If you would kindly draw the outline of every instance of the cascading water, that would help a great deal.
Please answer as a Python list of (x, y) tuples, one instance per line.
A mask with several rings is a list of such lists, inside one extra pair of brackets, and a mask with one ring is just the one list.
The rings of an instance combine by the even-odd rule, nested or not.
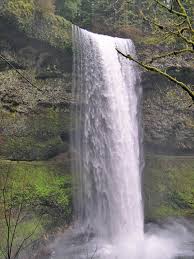
[(126, 54), (136, 55), (132, 40), (116, 38), (92, 33), (74, 26), (73, 31), (74, 71), (73, 77), (74, 81), (74, 96), (76, 103), (76, 109), (73, 109), (72, 116), (75, 120), (75, 133), (72, 139), (72, 145), (75, 161), (73, 168), (74, 176), (74, 195), (75, 227), (67, 232), (62, 238), (56, 241), (52, 258), (59, 259), (89, 259), (93, 258), (108, 259), (173, 259), (179, 256), (194, 256), (192, 246), (194, 242), (192, 234), (179, 222), (174, 221), (161, 227), (155, 226), (147, 227), (148, 231), (144, 234), (144, 224), (141, 185), (142, 160), (141, 155), (141, 134), (139, 120), (140, 115), (139, 102), (141, 95), (141, 87), (139, 83), (139, 74), (135, 65), (117, 53), (117, 49)]
[(134, 46), (131, 40), (125, 39), (114, 38), (107, 36), (99, 35), (74, 27), (74, 37), (75, 63), (74, 61), (75, 87), (77, 90), (78, 98), (77, 103), (81, 105), (81, 109), (78, 118), (77, 125), (78, 127), (75, 142), (75, 148), (78, 152), (77, 164), (75, 170), (78, 183), (78, 191), (75, 195), (75, 206), (77, 219), (86, 230), (101, 238), (114, 238), (120, 235), (133, 235), (139, 237), (143, 235), (143, 220), (140, 175), (140, 158), (138, 116), (138, 102), (141, 91), (140, 86), (136, 87), (138, 82), (139, 76), (137, 70), (132, 63), (117, 53), (116, 48), (125, 53), (135, 54)]

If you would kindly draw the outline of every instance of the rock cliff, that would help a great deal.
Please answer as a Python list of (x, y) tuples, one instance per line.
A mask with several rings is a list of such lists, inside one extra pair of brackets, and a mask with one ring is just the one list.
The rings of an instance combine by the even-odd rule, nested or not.
[[(39, 217), (40, 213), (44, 215), (44, 220), (40, 225), (38, 231), (38, 235), (43, 235), (45, 231), (49, 231), (64, 225), (70, 221), (72, 204), (72, 195), (70, 169), (69, 142), (69, 137), (71, 129), (70, 112), (70, 106), (73, 101), (71, 97), (71, 70), (72, 65), (71, 38), (71, 24), (61, 17), (43, 12), (33, 5), (33, 1), (0, 1), (0, 54), (4, 57), (0, 59), (0, 171), (1, 177), (0, 184), (2, 184), (3, 175), (8, 173), (15, 186), (23, 185), (28, 190), (25, 194), (27, 199), (29, 199), (31, 204), (32, 221)], [(29, 231), (29, 226), (30, 222), (28, 220), (24, 222), (24, 233)], [(3, 58), (9, 61), (10, 65), (7, 64)], [(20, 195), (19, 188), (16, 192)], [(32, 204), (36, 204), (34, 209)], [(13, 67), (17, 69), (18, 74)], [(19, 74), (20, 72), (24, 77)]]

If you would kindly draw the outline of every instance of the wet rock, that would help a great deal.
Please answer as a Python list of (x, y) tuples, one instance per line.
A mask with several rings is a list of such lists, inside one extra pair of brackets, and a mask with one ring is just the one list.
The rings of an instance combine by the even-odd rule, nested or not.
[[(189, 107), (192, 103), (191, 98), (180, 88), (161, 77), (154, 74), (144, 74), (142, 83), (144, 91), (143, 102), (144, 131), (144, 138), (146, 150), (149, 152), (168, 154), (194, 154), (194, 106)], [(186, 81), (194, 82), (193, 73), (191, 70), (184, 68), (182, 72), (182, 79)], [(180, 78), (181, 73), (178, 73)]]

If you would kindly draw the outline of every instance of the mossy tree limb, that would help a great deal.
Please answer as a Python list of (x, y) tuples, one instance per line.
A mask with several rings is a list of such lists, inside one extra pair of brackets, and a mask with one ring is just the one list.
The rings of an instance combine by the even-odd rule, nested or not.
[(145, 69), (151, 72), (155, 72), (165, 77), (169, 80), (173, 82), (177, 85), (181, 87), (183, 90), (187, 92), (194, 102), (194, 91), (191, 90), (190, 86), (189, 86), (182, 82), (178, 80), (174, 77), (169, 74), (161, 69), (158, 68), (150, 65), (144, 64), (146, 63), (141, 62), (134, 58), (130, 55), (129, 54), (127, 55), (123, 54), (122, 52), (117, 49), (118, 50), (116, 51), (124, 57), (136, 63)]
[[(145, 21), (149, 23), (150, 27), (150, 34), (161, 38), (159, 45), (161, 46), (160, 50), (161, 54), (154, 54), (153, 50), (150, 58), (150, 54), (140, 59), (131, 56), (130, 54), (126, 55), (119, 50), (117, 50), (119, 54), (128, 59), (136, 63), (148, 71), (154, 72), (164, 77), (173, 82), (178, 86), (182, 88), (192, 99), (194, 102), (194, 92), (192, 88), (192, 83), (189, 84), (179, 80), (174, 76), (167, 72), (168, 65), (167, 65), (169, 58), (174, 58), (176, 63), (176, 58), (181, 55), (183, 56), (188, 54), (193, 55), (194, 53), (194, 31), (193, 26), (194, 22), (193, 19), (192, 14), (188, 13), (190, 8), (193, 12), (193, 7), (181, 0), (176, 0), (174, 6), (173, 2), (169, 4), (166, 4), (159, 0), (154, 0), (154, 2), (151, 6), (153, 12), (148, 12), (153, 15), (146, 16), (142, 10), (139, 12)], [(171, 46), (167, 44), (167, 39), (172, 39), (173, 37), (175, 43)], [(165, 65), (160, 63), (160, 61), (165, 61)], [(163, 36), (165, 40), (163, 43), (162, 38)], [(164, 47), (164, 43), (167, 45)]]

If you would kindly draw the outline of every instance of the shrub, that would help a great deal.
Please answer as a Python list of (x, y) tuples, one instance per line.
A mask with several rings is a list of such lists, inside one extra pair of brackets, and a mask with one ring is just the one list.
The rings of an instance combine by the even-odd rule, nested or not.
[(35, 0), (37, 3), (37, 8), (40, 12), (47, 13), (54, 13), (55, 11), (55, 0)]

